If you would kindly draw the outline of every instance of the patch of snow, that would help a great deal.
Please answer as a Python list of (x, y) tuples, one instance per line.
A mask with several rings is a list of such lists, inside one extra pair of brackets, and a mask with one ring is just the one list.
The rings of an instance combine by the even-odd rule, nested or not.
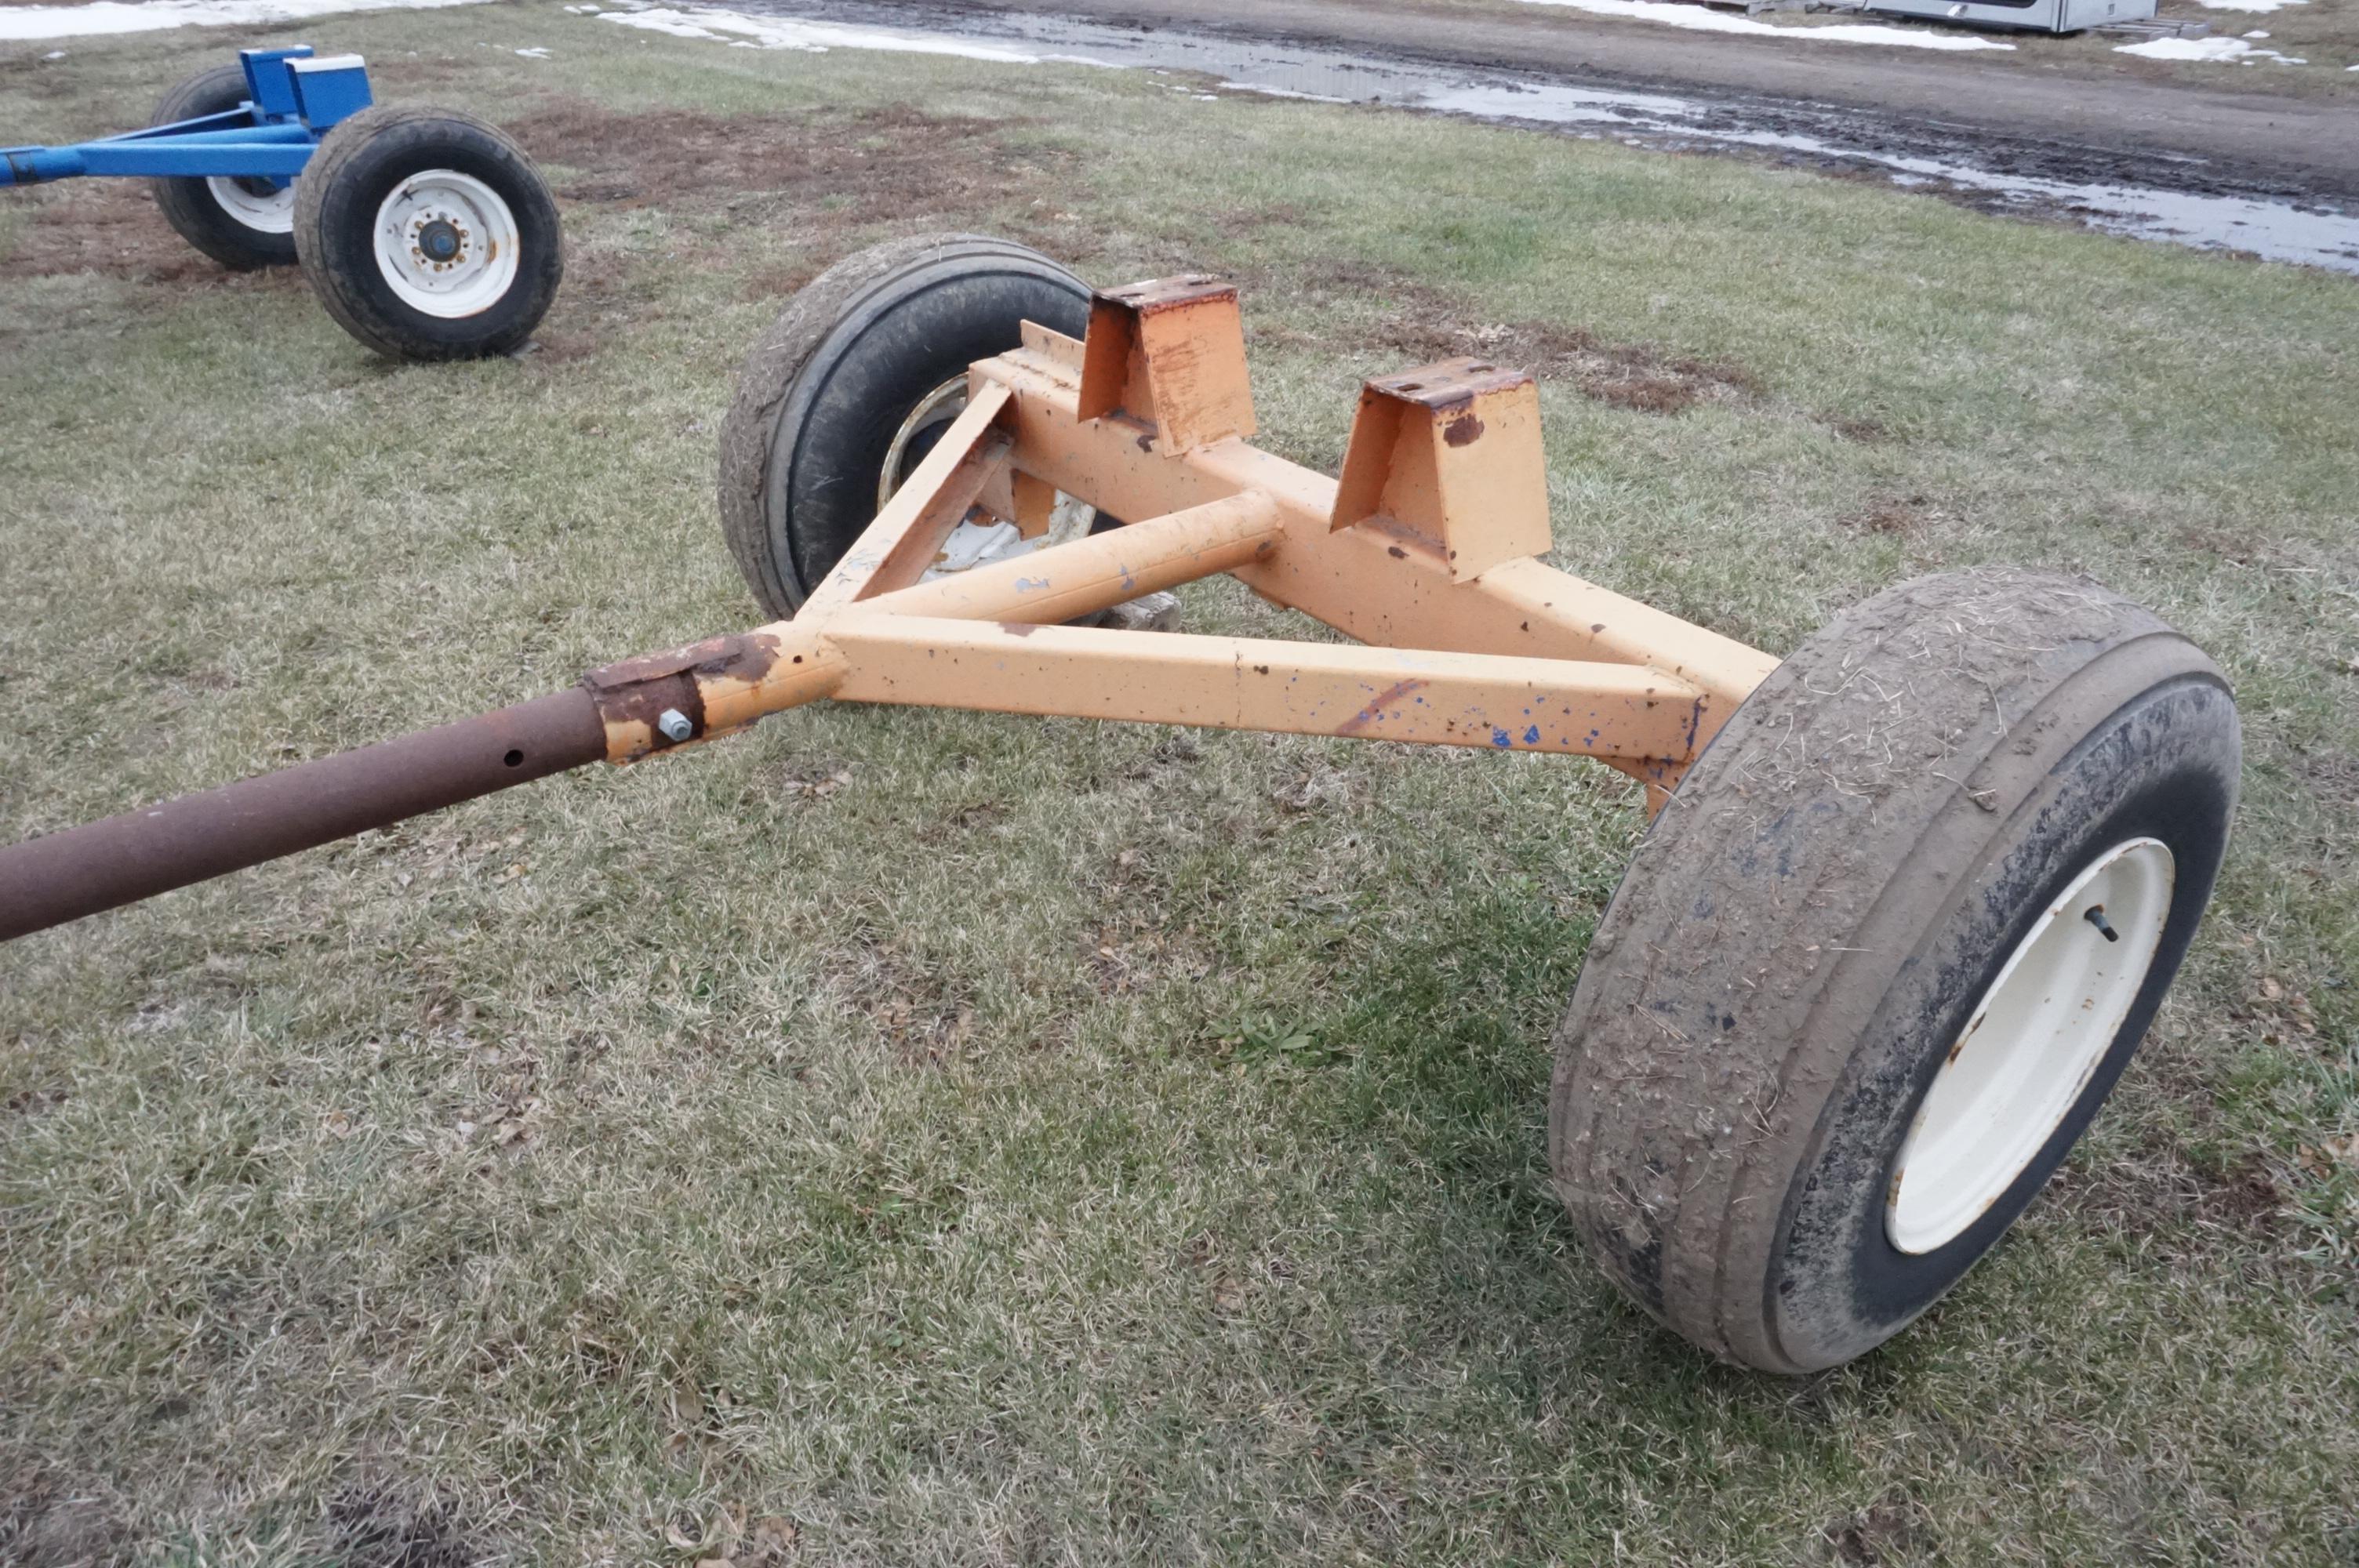
[(2285, 56), (2277, 51), (2255, 48), (2242, 38), (2217, 38), (2196, 39), (2168, 38), (2116, 47), (2115, 51), (2153, 59), (2252, 64), (2267, 59), (2288, 65), (2306, 64), (2305, 59)]
[[(1810, 27), (1776, 26), (1747, 17), (1731, 16), (1678, 0), (1521, 0), (1527, 4), (1567, 6), (1597, 15), (1651, 22), (1692, 30), (1773, 37), (1786, 39), (1952, 50), (2014, 49), (2016, 45), (1978, 37), (1874, 25), (1843, 25)], [(2289, 0), (2256, 0), (2264, 8)]]
[(533, 59), (547, 59), (551, 58), (551, 50), (546, 47), (534, 47), (516, 49), (514, 53), (519, 57)]
[(2256, 13), (2266, 13), (2293, 5), (2309, 4), (2309, 0), (2198, 0), (2205, 8)]
[(2252, 30), (2242, 36), (2247, 39), (2265, 39), (2270, 37), (2270, 33), (2265, 30)]
[(679, 37), (735, 42), (746, 47), (821, 52), (840, 49), (947, 55), (1002, 63), (1034, 64), (1050, 58), (949, 36), (873, 28), (842, 24), (748, 15), (700, 5), (679, 8), (659, 6), (642, 10), (597, 12), (598, 19)]
[(0, 41), (23, 41), (71, 37), (152, 32), (190, 27), (271, 25), (341, 13), (393, 9), (432, 8), (480, 3), (484, 0), (156, 0), (141, 5), (117, 0), (96, 0), (89, 5), (0, 6)]
[(61, 50), (54, 50), (46, 53), (39, 58), (46, 61), (53, 61), (67, 58), (67, 51)]
[(1225, 91), (1248, 92), (1262, 96), (1337, 104), (1347, 103), (1353, 100), (1339, 96), (1273, 86), (1264, 86), (1240, 81), (1225, 81), (1218, 84)]

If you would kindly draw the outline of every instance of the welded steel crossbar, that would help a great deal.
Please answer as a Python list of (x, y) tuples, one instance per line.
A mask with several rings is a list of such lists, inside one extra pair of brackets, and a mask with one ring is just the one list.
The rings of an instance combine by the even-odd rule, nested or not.
[[(1777, 663), (1768, 655), (1551, 568), (1538, 392), (1530, 374), (1462, 358), (1365, 384), (1339, 480), (1257, 449), (1236, 290), (1199, 276), (1099, 293), (1082, 341), (1027, 323), (1020, 348), (972, 366), (967, 406), (793, 620), (594, 670), (575, 690), (0, 850), (0, 938), (12, 936), (598, 759), (622, 763), (702, 741), (821, 697), (1593, 755), (1644, 782), (1657, 809), (1717, 728)], [(1099, 629), (1063, 624), (1137, 597), (1221, 572), (1355, 639), (1356, 645)], [(1061, 491), (1127, 525), (922, 581), (950, 533), (977, 507), (1039, 538)]]
[(372, 93), (364, 63), (358, 55), (317, 59), (309, 45), (239, 51), (248, 98), (234, 109), (71, 146), (0, 147), (0, 186), (41, 183), (81, 177), (219, 178), (263, 181), (280, 190), (304, 169), (327, 130), (371, 105)]

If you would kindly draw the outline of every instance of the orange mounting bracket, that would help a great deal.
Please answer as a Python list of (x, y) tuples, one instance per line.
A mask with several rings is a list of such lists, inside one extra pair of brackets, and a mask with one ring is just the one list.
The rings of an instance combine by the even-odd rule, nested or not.
[(1369, 523), (1405, 534), (1442, 555), (1454, 582), (1466, 583), (1504, 560), (1545, 555), (1551, 544), (1537, 386), (1531, 373), (1462, 357), (1364, 384), (1331, 521), (1336, 531)]
[(1250, 438), (1256, 429), (1247, 375), (1239, 300), (1236, 287), (1199, 275), (1100, 292), (1093, 297), (1084, 352), (1078, 416), (1087, 420), (1119, 416), (1149, 428), (1155, 447), (1167, 456), (1180, 455), (1223, 439)]

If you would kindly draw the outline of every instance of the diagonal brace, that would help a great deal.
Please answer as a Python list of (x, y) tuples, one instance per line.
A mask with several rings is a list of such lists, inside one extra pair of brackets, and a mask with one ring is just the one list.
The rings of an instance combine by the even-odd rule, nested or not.
[(796, 612), (799, 621), (822, 620), (850, 605), (914, 584), (1011, 454), (1014, 438), (994, 427), (1013, 395), (1006, 384), (985, 378), (975, 387), (965, 408), (835, 567)]

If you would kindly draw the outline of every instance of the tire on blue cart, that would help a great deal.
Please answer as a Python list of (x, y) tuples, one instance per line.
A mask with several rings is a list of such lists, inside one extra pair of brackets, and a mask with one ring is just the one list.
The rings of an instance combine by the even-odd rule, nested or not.
[[(157, 178), (149, 181), (150, 191), (168, 223), (197, 250), (234, 271), (295, 264), (298, 258), (294, 230), (295, 194), (292, 186), (275, 186), (267, 179), (227, 177)], [(244, 68), (234, 62), (190, 76), (166, 93), (156, 109), (150, 125), (166, 125), (237, 109), (249, 96)]]
[(495, 127), (465, 114), (428, 108), (389, 106), (368, 109), (330, 129), (297, 186), (293, 237), (309, 281), (328, 312), (357, 340), (390, 358), (445, 362), (513, 351), (527, 341), (553, 302), (563, 275), (562, 235), (554, 197), (528, 154)]
[(1555, 1182), (1591, 1251), (1640, 1306), (1720, 1358), (1781, 1374), (1810, 1373), (1863, 1355), (1930, 1307), (2000, 1238), (2057, 1169), (2124, 1071), (2188, 950), (2221, 865), (2239, 783), (2239, 723), (2225, 680), (2201, 651), (2150, 613), (2083, 579), (1972, 570), (1904, 583), (1851, 609), (1810, 640), (1738, 708), (1653, 823), (1599, 926), (1558, 1039), (1549, 1141)]

